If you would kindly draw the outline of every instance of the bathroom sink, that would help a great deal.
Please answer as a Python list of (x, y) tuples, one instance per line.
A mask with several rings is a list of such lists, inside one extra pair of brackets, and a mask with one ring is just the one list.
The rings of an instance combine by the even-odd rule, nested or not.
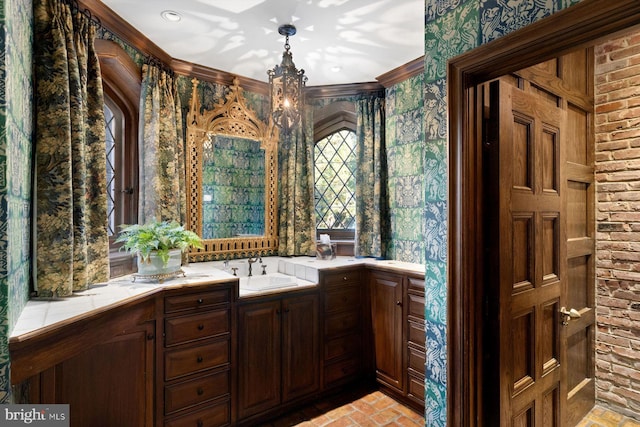
[(297, 286), (296, 278), (285, 274), (274, 273), (272, 274), (262, 275), (247, 277), (241, 277), (239, 280), (239, 287), (242, 289), (254, 291), (260, 291), (284, 288)]

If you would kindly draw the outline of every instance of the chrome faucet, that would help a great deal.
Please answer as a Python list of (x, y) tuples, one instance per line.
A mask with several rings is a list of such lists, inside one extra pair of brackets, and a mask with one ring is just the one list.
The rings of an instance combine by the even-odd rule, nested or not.
[(248, 276), (251, 277), (252, 275), (252, 264), (259, 261), (261, 263), (262, 263), (262, 259), (261, 256), (256, 256), (258, 257), (250, 257), (248, 260)]

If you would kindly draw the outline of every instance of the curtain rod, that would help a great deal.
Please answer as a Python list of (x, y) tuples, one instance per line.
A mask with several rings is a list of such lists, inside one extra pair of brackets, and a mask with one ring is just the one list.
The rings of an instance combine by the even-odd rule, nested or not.
[(77, 12), (81, 13), (87, 17), (92, 24), (97, 25), (98, 29), (102, 29), (103, 27), (99, 17), (93, 15), (89, 9), (85, 8), (81, 8), (77, 0), (64, 0), (69, 4), (71, 8), (72, 12)]

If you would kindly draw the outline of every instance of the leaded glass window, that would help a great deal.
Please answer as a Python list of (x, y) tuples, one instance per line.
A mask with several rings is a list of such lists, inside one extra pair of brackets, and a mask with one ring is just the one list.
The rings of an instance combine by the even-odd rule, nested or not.
[(355, 132), (345, 129), (331, 134), (317, 142), (315, 146), (315, 178), (316, 218), (318, 230), (355, 230), (355, 214), (356, 210), (355, 195), (356, 184), (355, 179), (356, 157), (355, 153), (356, 141)]

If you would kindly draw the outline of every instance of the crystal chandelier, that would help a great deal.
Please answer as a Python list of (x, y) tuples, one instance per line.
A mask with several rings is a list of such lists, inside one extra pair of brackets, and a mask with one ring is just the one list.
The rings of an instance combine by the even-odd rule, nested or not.
[(307, 80), (303, 69), (297, 70), (293, 62), (289, 42), (289, 37), (296, 34), (296, 27), (290, 24), (286, 24), (278, 27), (278, 32), (286, 37), (281, 64), (275, 66), (273, 70), (268, 70), (270, 95), (271, 114), (275, 123), (281, 130), (283, 134), (288, 135), (292, 129), (296, 127), (300, 121), (303, 113), (304, 104), (303, 89)]

